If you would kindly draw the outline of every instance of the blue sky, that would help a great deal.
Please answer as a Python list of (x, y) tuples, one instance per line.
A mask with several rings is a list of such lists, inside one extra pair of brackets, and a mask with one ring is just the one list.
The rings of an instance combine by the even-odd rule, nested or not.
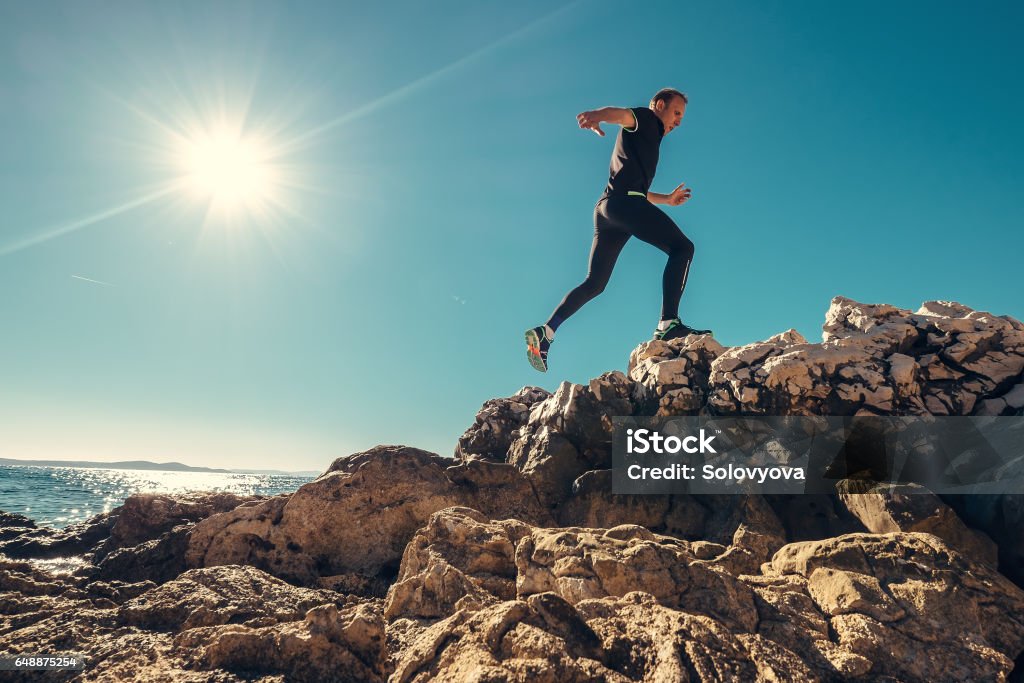
[[(664, 140), (654, 190), (665, 192), (685, 181), (695, 193), (687, 206), (666, 209), (697, 246), (680, 315), (728, 345), (747, 344), (792, 327), (814, 341), (832, 295), (913, 308), (928, 299), (950, 299), (994, 313), (1024, 317), (1019, 269), (1023, 248), (1022, 162), (1021, 4), (753, 2), (630, 4), (580, 1), (573, 3), (5, 3), (0, 10), (0, 146), (4, 151), (0, 237), (0, 457), (175, 460), (197, 465), (321, 470), (333, 458), (383, 443), (406, 443), (448, 455), (483, 401), (533, 383), (549, 389), (621, 368), (657, 322), (664, 254), (635, 240), (625, 248), (607, 290), (561, 327), (546, 376), (535, 373), (525, 361), (521, 331), (542, 321), (586, 272), (593, 206), (603, 186), (616, 127), (604, 138), (576, 128), (576, 113), (605, 105), (642, 106), (660, 86), (678, 87), (691, 97), (682, 126)], [(200, 188), (181, 185), (183, 148), (222, 124), (263, 146), (275, 183), (230, 212), (214, 206)]]

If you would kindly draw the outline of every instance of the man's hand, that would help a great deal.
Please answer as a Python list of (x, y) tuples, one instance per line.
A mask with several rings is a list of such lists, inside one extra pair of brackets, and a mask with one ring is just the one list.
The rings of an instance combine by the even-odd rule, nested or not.
[(667, 203), (672, 206), (679, 206), (689, 200), (692, 194), (691, 189), (685, 187), (685, 183), (678, 186), (673, 192), (669, 194)]
[(588, 111), (578, 114), (577, 118), (580, 129), (588, 129), (592, 130), (602, 137), (606, 135), (599, 125), (603, 120), (598, 111), (594, 111)]

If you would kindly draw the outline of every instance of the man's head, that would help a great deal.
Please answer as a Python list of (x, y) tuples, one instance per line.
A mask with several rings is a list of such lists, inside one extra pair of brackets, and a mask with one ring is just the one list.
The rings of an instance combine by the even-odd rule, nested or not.
[(687, 96), (678, 90), (671, 88), (665, 88), (660, 90), (651, 98), (650, 107), (662, 122), (665, 128), (665, 135), (680, 124), (688, 101)]

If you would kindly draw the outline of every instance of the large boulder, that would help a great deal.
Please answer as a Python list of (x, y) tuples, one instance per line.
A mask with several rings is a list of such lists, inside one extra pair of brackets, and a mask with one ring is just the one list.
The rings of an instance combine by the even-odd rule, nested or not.
[[(506, 464), (473, 461), (452, 466), (452, 461), (419, 449), (395, 446), (382, 446), (335, 461), (326, 473), (292, 493), (241, 507), (199, 522), (191, 533), (185, 561), (189, 567), (248, 564), (301, 585), (322, 585), (374, 593), (394, 579), (406, 544), (437, 509), (466, 504), (496, 518), (513, 516), (539, 523), (550, 518), (538, 503), (531, 485), (516, 469)], [(384, 583), (360, 584), (360, 579), (379, 577)]]
[(150, 493), (133, 494), (117, 510), (116, 520), (111, 528), (109, 538), (94, 550), (94, 561), (100, 561), (109, 553), (117, 549), (135, 546), (158, 538), (178, 525), (199, 521), (214, 514), (229, 511), (244, 503), (265, 500), (267, 496), (243, 496), (226, 492), (189, 492), (175, 495)]
[(130, 497), (116, 511), (118, 515), (109, 535), (90, 552), (91, 565), (79, 573), (91, 580), (138, 582), (143, 580), (163, 583), (176, 577), (187, 569), (185, 558), (190, 533), (196, 522), (212, 515), (232, 510), (241, 505), (265, 500), (267, 496), (241, 496), (224, 492), (191, 492), (172, 496), (163, 494), (137, 494)]

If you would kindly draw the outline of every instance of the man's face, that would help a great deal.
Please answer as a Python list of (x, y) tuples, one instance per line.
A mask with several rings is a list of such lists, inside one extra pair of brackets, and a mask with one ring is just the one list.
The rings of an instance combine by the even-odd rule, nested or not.
[(667, 100), (660, 100), (655, 105), (654, 111), (665, 126), (665, 136), (673, 129), (679, 125), (684, 114), (686, 105), (682, 98), (678, 96), (674, 96)]

